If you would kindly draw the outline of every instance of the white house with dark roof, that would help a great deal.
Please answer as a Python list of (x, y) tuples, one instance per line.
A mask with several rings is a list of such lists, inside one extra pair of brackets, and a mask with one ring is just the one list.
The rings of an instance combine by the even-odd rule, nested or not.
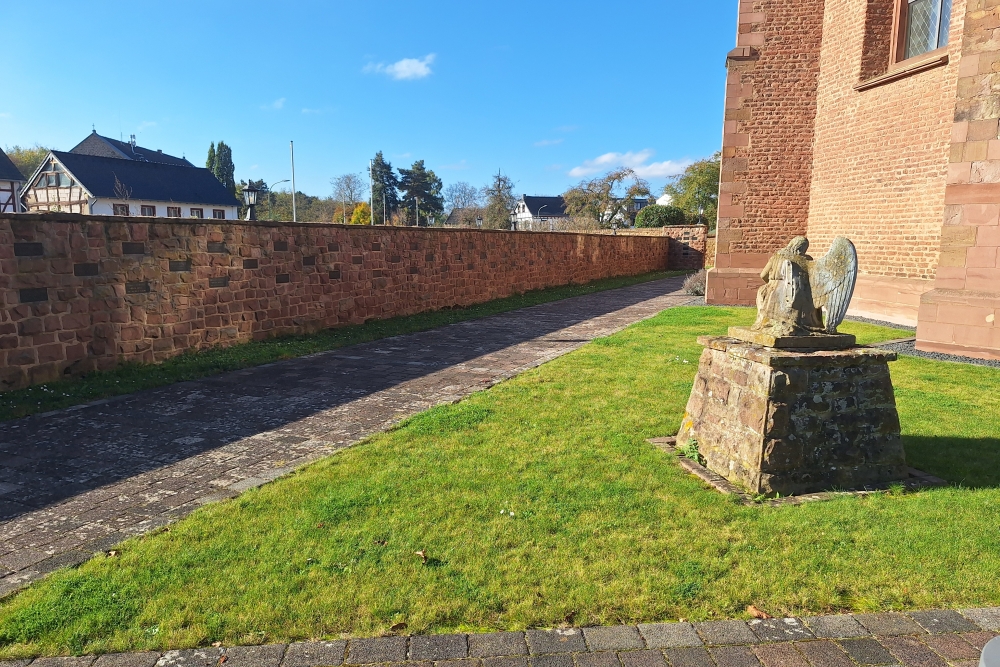
[(0, 213), (18, 213), (22, 211), (20, 196), (25, 183), (25, 178), (6, 154), (0, 148)]
[(22, 203), (29, 212), (58, 211), (102, 215), (192, 218), (238, 219), (239, 203), (208, 169), (196, 167), (185, 159), (136, 146), (134, 140), (128, 144), (103, 137), (94, 133), (69, 152), (51, 151), (32, 176), (22, 196)]
[(524, 195), (516, 204), (513, 215), (516, 229), (524, 231), (549, 231), (554, 228), (556, 221), (568, 217), (565, 211), (565, 204), (562, 196), (533, 196)]

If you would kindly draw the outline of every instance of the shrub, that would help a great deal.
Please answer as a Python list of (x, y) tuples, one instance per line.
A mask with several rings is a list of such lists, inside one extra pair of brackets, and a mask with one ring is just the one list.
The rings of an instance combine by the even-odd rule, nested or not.
[(689, 276), (684, 282), (682, 288), (685, 293), (697, 296), (704, 296), (706, 288), (706, 271), (703, 269)]
[(636, 227), (650, 228), (686, 224), (686, 213), (681, 209), (674, 206), (664, 206), (655, 204), (646, 207), (639, 211), (636, 217), (635, 224)]

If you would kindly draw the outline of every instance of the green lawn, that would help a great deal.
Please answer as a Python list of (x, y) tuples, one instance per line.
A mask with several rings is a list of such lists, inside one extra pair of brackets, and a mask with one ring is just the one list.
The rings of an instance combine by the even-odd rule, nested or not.
[(683, 271), (669, 271), (598, 280), (582, 285), (570, 285), (533, 291), (468, 307), (434, 311), (326, 330), (310, 335), (276, 337), (222, 348), (218, 347), (181, 355), (156, 365), (133, 363), (123, 364), (110, 371), (93, 373), (83, 377), (58, 381), (0, 394), (0, 421), (63, 408), (95, 400), (208, 376), (368, 341), (435, 328), (457, 322), (480, 318), (525, 307), (687, 273)]
[[(740, 616), (751, 602), (775, 615), (1000, 604), (1000, 439), (1000, 370), (905, 357), (892, 365), (909, 459), (914, 466), (956, 483), (948, 488), (838, 499), (799, 506), (741, 506), (682, 471), (675, 458), (644, 441), (677, 430), (701, 350), (694, 337), (752, 321), (752, 310), (701, 307), (672, 309), (456, 404), (424, 412), (392, 431), (231, 501), (206, 507), (162, 532), (125, 543), (119, 554), (56, 573), (0, 605), (0, 657), (264, 642), (381, 633), (401, 621), (412, 634), (554, 626), (571, 615), (576, 625)], [(849, 322), (842, 327), (865, 342), (901, 337), (898, 331)], [(426, 551), (426, 564), (413, 552)]]

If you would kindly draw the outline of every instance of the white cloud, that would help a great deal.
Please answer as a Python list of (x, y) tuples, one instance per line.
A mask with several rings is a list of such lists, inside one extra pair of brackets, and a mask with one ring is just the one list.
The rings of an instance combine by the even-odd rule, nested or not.
[(420, 59), (410, 58), (405, 58), (388, 65), (381, 63), (370, 63), (363, 68), (363, 73), (378, 73), (385, 74), (396, 80), (406, 80), (421, 79), (429, 76), (432, 72), (430, 65), (434, 62), (436, 55), (432, 53)]
[(282, 97), (277, 99), (271, 103), (260, 107), (265, 110), (280, 110), (283, 108), (287, 98)]
[(533, 146), (540, 147), (549, 146), (553, 145), (557, 145), (565, 141), (561, 138), (557, 139), (548, 139), (535, 142)]
[(641, 151), (621, 153), (614, 152), (606, 153), (571, 169), (568, 173), (571, 177), (580, 178), (622, 167), (631, 167), (640, 178), (663, 178), (680, 174), (692, 162), (686, 159), (678, 161), (670, 160), (658, 162), (647, 162), (655, 153), (649, 149), (645, 149)]
[(12, 116), (12, 114), (8, 112), (2, 112), (4, 113), (0, 113), (0, 118), (4, 118), (4, 119), (13, 117)]

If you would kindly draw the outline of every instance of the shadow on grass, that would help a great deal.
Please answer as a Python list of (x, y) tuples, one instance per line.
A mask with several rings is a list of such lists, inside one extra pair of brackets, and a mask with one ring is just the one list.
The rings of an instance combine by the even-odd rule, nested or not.
[(903, 441), (908, 465), (946, 480), (950, 484), (972, 489), (987, 488), (1000, 488), (1000, 438), (970, 438), (960, 437), (903, 435)]
[[(463, 364), (678, 290), (684, 278), (676, 277), (562, 300), (417, 333), (393, 337), (130, 394), (101, 405), (91, 405), (0, 423), (0, 522), (44, 508), (86, 492), (158, 469), (261, 433), (276, 431), (314, 415), (317, 419), (269, 436), (288, 446), (337, 447), (352, 442), (359, 434), (381, 428), (389, 421), (428, 407), (427, 402), (442, 394), (441, 380), (414, 384), (410, 395), (365, 399), (381, 391), (443, 371), (454, 370), (454, 387), (490, 380), (499, 370), (517, 368), (537, 359), (537, 349), (467, 367)], [(190, 475), (225, 475), (225, 468), (242, 466), (241, 459), (252, 460), (252, 451), (231, 461), (191, 470)], [(149, 493), (149, 482), (137, 483), (133, 493)], [(350, 413), (318, 414), (352, 404)], [(535, 343), (537, 348), (563, 344), (548, 339)]]

